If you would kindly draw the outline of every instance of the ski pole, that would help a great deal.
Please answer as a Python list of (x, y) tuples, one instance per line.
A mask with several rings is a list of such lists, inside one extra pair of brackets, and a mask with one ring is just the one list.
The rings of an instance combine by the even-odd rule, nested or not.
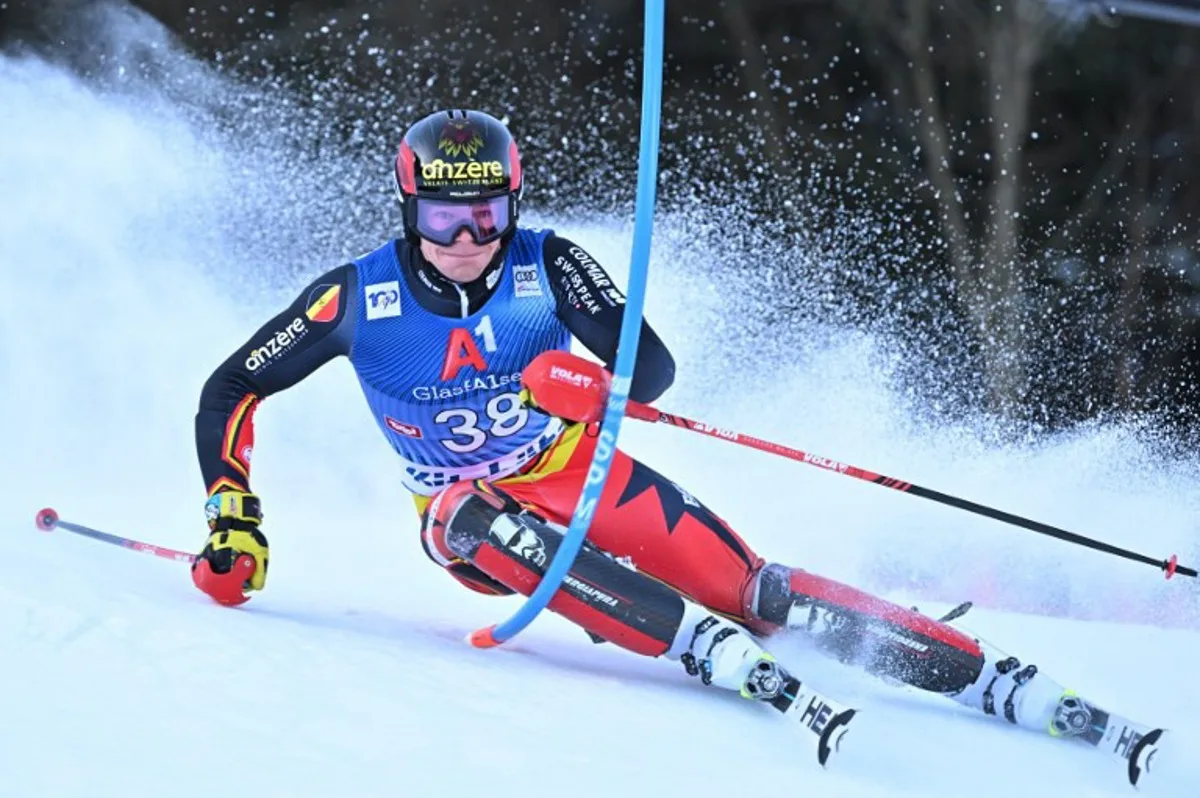
[(59, 529), (125, 548), (172, 560), (191, 563), (196, 559), (196, 555), (139, 541), (100, 531), (78, 524), (61, 520), (53, 508), (45, 508), (38, 513), (35, 520), (36, 525), (41, 531), (48, 532)]
[(1075, 544), (1155, 567), (1164, 571), (1168, 580), (1177, 574), (1193, 577), (1198, 575), (1194, 568), (1179, 565), (1177, 554), (1162, 560), (1102, 542), (1062, 529), (894, 478), (783, 445), (665, 412), (648, 405), (629, 400), (626, 414), (638, 420), (671, 425), (787, 458), (830, 471), (859, 479), (997, 520)]

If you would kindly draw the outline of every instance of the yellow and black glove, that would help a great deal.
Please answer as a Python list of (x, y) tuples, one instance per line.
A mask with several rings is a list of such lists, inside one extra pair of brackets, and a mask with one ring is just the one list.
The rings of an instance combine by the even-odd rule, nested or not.
[(228, 490), (215, 494), (206, 501), (205, 510), (211, 534), (192, 567), (192, 578), (196, 586), (219, 603), (231, 606), (241, 604), (249, 599), (245, 592), (263, 589), (268, 570), (269, 546), (266, 538), (259, 528), (262, 518), (260, 503), (256, 495), (240, 491)]
[(520, 402), (526, 407), (536, 412), (546, 415), (551, 415), (538, 405), (536, 400), (528, 387), (522, 387), (518, 395)]

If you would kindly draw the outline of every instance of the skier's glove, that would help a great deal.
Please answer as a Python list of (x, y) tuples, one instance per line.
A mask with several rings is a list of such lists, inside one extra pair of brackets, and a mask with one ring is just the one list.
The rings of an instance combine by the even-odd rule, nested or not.
[(520, 396), (523, 403), (532, 409), (571, 421), (589, 423), (600, 421), (604, 414), (611, 384), (611, 374), (600, 364), (584, 359), (565, 351), (551, 350), (538, 355), (523, 371)]
[(262, 518), (259, 499), (254, 494), (229, 490), (215, 494), (206, 501), (205, 510), (211, 532), (206, 544), (192, 565), (192, 578), (196, 586), (221, 604), (232, 606), (240, 604), (250, 599), (244, 592), (261, 590), (264, 586), (267, 573), (269, 554), (268, 542), (259, 528)]

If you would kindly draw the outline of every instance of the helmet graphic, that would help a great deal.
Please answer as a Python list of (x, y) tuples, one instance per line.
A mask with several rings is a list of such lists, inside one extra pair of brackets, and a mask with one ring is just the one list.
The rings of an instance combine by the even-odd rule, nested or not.
[(418, 121), (405, 133), (396, 158), (394, 174), (396, 191), (402, 205), (406, 237), (412, 240), (423, 238), (448, 247), (465, 229), (479, 245), (510, 235), (516, 228), (522, 184), (521, 166), (517, 147), (510, 133), (500, 121), (483, 112), (470, 110), (438, 111)]

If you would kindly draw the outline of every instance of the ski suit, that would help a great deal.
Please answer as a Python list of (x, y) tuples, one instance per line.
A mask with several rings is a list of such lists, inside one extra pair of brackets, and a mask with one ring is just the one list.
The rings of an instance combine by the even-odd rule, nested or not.
[[(551, 526), (544, 539), (569, 522), (596, 445), (596, 426), (564, 422), (523, 407), (518, 397), (521, 371), (541, 351), (568, 349), (573, 337), (612, 369), (625, 298), (601, 266), (581, 247), (551, 231), (520, 228), (492, 265), (474, 282), (463, 286), (447, 281), (402, 238), (318, 277), (216, 370), (203, 387), (195, 437), (209, 494), (224, 489), (249, 490), (254, 413), (261, 400), (296, 383), (338, 354), (351, 359), (370, 410), (401, 461), (399, 481), (412, 492), (423, 518), (422, 542), (427, 554), (473, 590), (497, 594), (531, 591), (543, 571), (545, 539), (524, 558), (511, 549), (502, 561), (482, 528), (454, 546), (429, 504), (448, 489), (485, 492), (535, 512)], [(664, 587), (759, 633), (802, 627), (841, 657), (854, 658), (926, 689), (949, 693), (961, 690), (977, 676), (983, 659), (975, 641), (961, 632), (847, 586), (764, 560), (713, 511), (678, 485), (618, 449), (588, 536), (588, 549), (622, 570), (586, 580), (573, 571), (564, 589), (580, 603), (565, 614), (596, 636), (648, 655), (666, 654), (677, 631), (672, 612), (650, 624), (637, 609)], [(674, 381), (674, 360), (654, 329), (643, 323), (630, 396), (641, 403), (656, 400)], [(610, 577), (621, 585), (594, 584)]]

